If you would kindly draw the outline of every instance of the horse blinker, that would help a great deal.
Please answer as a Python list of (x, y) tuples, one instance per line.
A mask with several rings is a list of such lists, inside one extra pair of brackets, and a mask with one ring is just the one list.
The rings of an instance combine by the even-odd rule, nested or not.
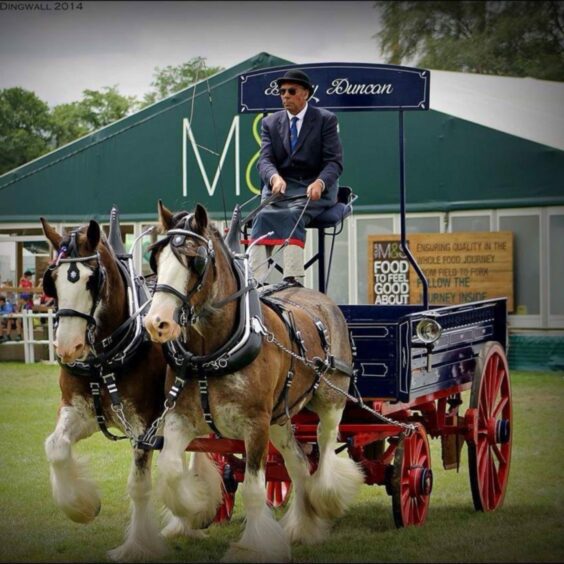
[(43, 276), (43, 289), (46, 296), (57, 299), (56, 287), (53, 278), (52, 271), (52, 267), (48, 267)]
[(197, 254), (194, 258), (193, 264), (195, 272), (198, 276), (202, 276), (206, 268), (208, 260), (208, 251), (204, 246), (200, 246), (197, 250)]

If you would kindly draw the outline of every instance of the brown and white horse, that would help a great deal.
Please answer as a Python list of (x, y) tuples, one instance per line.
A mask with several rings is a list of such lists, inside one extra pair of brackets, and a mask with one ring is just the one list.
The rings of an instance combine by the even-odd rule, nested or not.
[[(353, 461), (335, 454), (338, 429), (346, 399), (328, 384), (347, 391), (350, 377), (342, 370), (326, 370), (320, 379), (312, 363), (298, 361), (287, 351), (296, 350), (282, 317), (261, 302), (262, 326), (265, 335), (257, 357), (249, 364), (231, 374), (208, 378), (209, 413), (206, 419), (197, 379), (190, 379), (178, 395), (174, 408), (166, 415), (164, 427), (164, 447), (158, 459), (160, 487), (165, 504), (172, 509), (188, 484), (182, 471), (186, 447), (195, 437), (208, 435), (214, 426), (223, 437), (243, 439), (246, 451), (245, 478), (241, 489), (246, 519), (244, 532), (237, 543), (232, 544), (224, 560), (250, 562), (290, 561), (290, 542), (316, 543), (325, 539), (331, 520), (344, 513), (363, 481), (362, 472)], [(154, 342), (163, 343), (179, 339), (190, 353), (205, 358), (223, 347), (233, 333), (239, 321), (236, 294), (240, 291), (229, 251), (217, 229), (209, 221), (205, 209), (199, 204), (193, 213), (181, 212), (174, 214), (159, 202), (158, 208), (161, 227), (169, 236), (154, 247), (153, 262), (157, 270), (157, 284), (150, 309), (144, 324)], [(352, 356), (345, 319), (336, 304), (325, 295), (309, 289), (293, 287), (276, 293), (276, 298), (284, 302), (301, 334), (308, 360), (327, 356), (315, 320), (320, 320), (328, 332), (330, 353), (345, 365), (352, 366)], [(293, 499), (280, 523), (275, 520), (266, 502), (265, 468), (269, 439), (282, 454), (293, 485)], [(320, 422), (318, 428), (319, 464), (311, 476), (309, 464), (293, 433), (290, 418), (304, 407), (317, 412)], [(191, 322), (183, 328), (177, 323), (179, 307), (190, 312)], [(291, 368), (294, 374), (291, 386), (287, 387), (287, 377)], [(173, 373), (167, 376), (167, 390), (173, 386)], [(287, 401), (279, 402), (286, 388), (288, 392)]]
[[(61, 235), (42, 217), (43, 233), (58, 252), (57, 262), (50, 266), (45, 277), (44, 289), (56, 298), (58, 324), (55, 337), (55, 347), (61, 366), (59, 379), (61, 399), (56, 427), (45, 443), (54, 500), (69, 518), (78, 523), (89, 523), (99, 514), (101, 503), (95, 482), (88, 477), (84, 463), (73, 456), (72, 448), (74, 444), (101, 429), (111, 437), (106, 425), (116, 427), (127, 434), (133, 445), (133, 459), (127, 485), (131, 503), (131, 515), (123, 544), (108, 553), (110, 558), (121, 561), (136, 561), (158, 558), (164, 554), (167, 546), (158, 530), (151, 506), (151, 467), (152, 451), (140, 449), (134, 439), (143, 433), (159, 415), (163, 408), (166, 365), (161, 346), (142, 338), (125, 365), (110, 354), (117, 341), (125, 349), (144, 332), (140, 321), (137, 334), (129, 330), (137, 320), (131, 319), (126, 278), (120, 270), (116, 256), (97, 222), (93, 221), (69, 234)], [(116, 362), (113, 374), (122, 410), (122, 420), (108, 390), (117, 393), (102, 380), (103, 367)], [(93, 389), (100, 400), (101, 427), (96, 419)], [(185, 525), (174, 520), (168, 525), (176, 530)]]

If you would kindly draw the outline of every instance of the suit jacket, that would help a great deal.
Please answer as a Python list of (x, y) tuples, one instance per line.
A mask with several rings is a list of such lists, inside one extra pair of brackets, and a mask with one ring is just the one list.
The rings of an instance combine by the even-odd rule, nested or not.
[(262, 121), (260, 158), (257, 165), (264, 187), (263, 194), (270, 191), (269, 181), (273, 174), (279, 174), (288, 184), (287, 194), (294, 194), (297, 187), (303, 188), (304, 193), (308, 185), (319, 177), (325, 182), (325, 188), (319, 201), (310, 203), (315, 207), (328, 207), (337, 202), (338, 179), (342, 171), (342, 148), (337, 128), (337, 117), (328, 110), (308, 105), (298, 139), (297, 146), (292, 154), (290, 147), (289, 121), (286, 110), (279, 111), (266, 117)]

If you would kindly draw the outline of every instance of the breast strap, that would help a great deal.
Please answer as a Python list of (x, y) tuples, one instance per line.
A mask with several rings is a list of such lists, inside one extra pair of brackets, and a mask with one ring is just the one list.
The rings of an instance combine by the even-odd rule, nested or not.
[[(180, 340), (167, 342), (162, 348), (168, 363), (175, 371), (175, 381), (169, 392), (167, 400), (171, 405), (175, 401), (189, 379), (197, 379), (201, 403), (206, 423), (210, 426), (216, 435), (221, 436), (214, 423), (210, 408), (208, 378), (221, 376), (239, 371), (254, 361), (262, 349), (262, 335), (260, 331), (263, 322), (261, 307), (256, 288), (252, 287), (247, 291), (241, 292), (238, 298), (238, 321), (236, 329), (233, 334), (222, 347), (208, 355), (195, 355), (186, 349)], [(245, 288), (246, 284), (243, 266), (238, 259), (233, 259), (233, 270), (236, 274), (239, 290)]]

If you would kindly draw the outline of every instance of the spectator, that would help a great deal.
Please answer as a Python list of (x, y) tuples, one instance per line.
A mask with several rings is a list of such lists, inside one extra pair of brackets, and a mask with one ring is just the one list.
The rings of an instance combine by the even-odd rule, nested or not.
[(12, 317), (15, 312), (14, 306), (8, 301), (4, 295), (0, 295), (0, 343), (1, 343), (11, 340), (11, 332), (16, 330), (16, 335), (15, 340), (20, 341), (22, 330), (21, 319)]
[(0, 292), (5, 296), (7, 301), (13, 304), (16, 300), (16, 296), (13, 290), (14, 285), (12, 280), (5, 280), (0, 287)]
[(19, 283), (19, 287), (29, 289), (29, 294), (27, 291), (21, 292), (20, 297), (21, 303), (21, 309), (33, 309), (33, 294), (31, 290), (33, 287), (32, 277), (33, 275), (32, 271), (26, 270), (23, 275), (20, 279)]

